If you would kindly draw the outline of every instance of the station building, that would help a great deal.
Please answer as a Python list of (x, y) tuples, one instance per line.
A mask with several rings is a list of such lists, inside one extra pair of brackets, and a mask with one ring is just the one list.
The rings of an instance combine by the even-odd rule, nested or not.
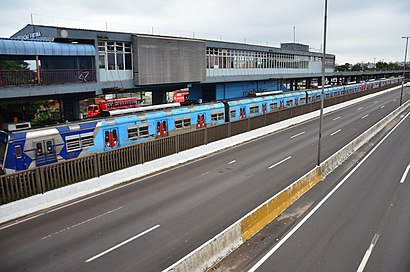
[[(66, 96), (66, 105), (76, 105), (78, 99), (103, 94), (119, 92), (130, 92), (138, 90), (152, 91), (154, 104), (166, 103), (166, 92), (188, 87), (190, 99), (202, 99), (202, 101), (221, 100), (241, 97), (251, 92), (272, 91), (284, 89), (284, 82), (291, 89), (296, 88), (298, 79), (307, 79), (316, 77), (320, 80), (323, 54), (309, 51), (309, 46), (295, 43), (282, 43), (280, 48), (276, 47), (200, 39), (92, 30), (35, 25), (28, 25), (8, 39), (0, 39), (0, 59), (30, 59), (36, 62), (36, 73), (32, 81), (34, 86), (30, 86), (32, 95), (46, 96), (50, 94)], [(9, 93), (2, 91), (2, 97), (20, 96), (24, 96), (24, 87), (17, 88), (4, 80), (0, 82), (0, 87), (8, 87)], [(325, 60), (326, 73), (334, 72), (335, 56), (327, 53)]]

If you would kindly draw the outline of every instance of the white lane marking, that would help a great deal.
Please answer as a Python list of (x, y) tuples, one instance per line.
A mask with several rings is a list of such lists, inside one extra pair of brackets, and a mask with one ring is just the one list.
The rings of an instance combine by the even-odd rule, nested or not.
[(362, 161), (360, 161), (343, 179), (343, 180), (338, 183), (311, 211), (292, 229), (273, 247), (270, 251), (251, 268), (248, 272), (254, 272), (271, 256), (295, 233), (327, 200), (337, 191), (364, 162), (369, 158), (372, 154), (400, 125), (410, 114), (409, 112), (405, 118), (400, 121), (393, 129), (388, 132), (382, 140), (378, 142), (376, 146), (364, 157)]
[(341, 116), (337, 117), (332, 120), (335, 121), (341, 118)]
[(393, 102), (396, 102), (397, 99), (394, 99)]
[(202, 174), (200, 175), (202, 176), (206, 175), (210, 173), (210, 171), (208, 171)]
[(384, 105), (382, 105), (381, 108), (382, 109), (386, 106)]
[(236, 160), (234, 160), (230, 162), (227, 164), (232, 164), (236, 162)]
[(338, 130), (330, 134), (330, 136), (333, 136), (341, 131), (341, 129), (338, 129)]
[(288, 160), (291, 159), (291, 156), (288, 156), (288, 157), (276, 163), (269, 167), (269, 169), (271, 169)]
[(87, 223), (88, 223), (99, 218), (114, 212), (118, 210), (123, 208), (125, 206), (122, 206), (117, 208), (106, 212), (102, 214), (89, 219), (76, 224), (68, 227), (52, 234), (46, 236), (40, 239), (43, 240), (49, 238), (62, 233), (69, 230), (84, 224)]
[(368, 117), (370, 115), (368, 114), (367, 114), (362, 117), (360, 118), (363, 119), (364, 119)]
[(299, 136), (304, 134), (306, 131), (304, 131), (302, 132), (297, 134), (290, 137), (290, 139), (292, 139)]
[(149, 229), (124, 241), (107, 250), (88, 259), (84, 262), (90, 262), (112, 251), (134, 240), (154, 230), (159, 227), (161, 226), (159, 225), (155, 225)]
[(362, 260), (357, 270), (357, 272), (361, 272), (363, 271), (365, 267), (376, 244), (379, 237), (379, 234), (376, 233), (373, 238), (371, 243)]
[(404, 183), (408, 173), (410, 169), (410, 162), (406, 169), (400, 181), (400, 183)]
[(362, 107), (361, 107), (357, 109), (358, 111), (364, 108)]
[(377, 99), (375, 102), (374, 100), (374, 104), (379, 102), (377, 101)]

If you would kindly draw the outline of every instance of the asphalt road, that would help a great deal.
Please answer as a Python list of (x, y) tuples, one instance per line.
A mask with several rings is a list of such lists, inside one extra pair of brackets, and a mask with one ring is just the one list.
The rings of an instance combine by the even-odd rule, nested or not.
[[(281, 190), (315, 166), (317, 151), (318, 119), (314, 120), (236, 147), (153, 176), (148, 177), (90, 198), (7, 227), (0, 230), (0, 271), (160, 271), (177, 261), (210, 239), (267, 199)], [(397, 107), (399, 103), (399, 91), (395, 91), (325, 116), (322, 137), (322, 159), (328, 157)], [(405, 101), (409, 99), (409, 90), (406, 90)]]
[(408, 115), (402, 119), (402, 123), (361, 162), (351, 172), (338, 182), (337, 186), (327, 195), (291, 231), (256, 264), (249, 271), (346, 271), (410, 271), (410, 261), (409, 257), (410, 247), (410, 172), (410, 117)]

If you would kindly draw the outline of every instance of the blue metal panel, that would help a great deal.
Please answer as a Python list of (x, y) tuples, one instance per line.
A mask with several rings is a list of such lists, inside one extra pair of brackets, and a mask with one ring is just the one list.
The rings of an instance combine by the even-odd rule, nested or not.
[(40, 56), (95, 56), (96, 53), (94, 45), (84, 44), (72, 44), (64, 43), (48, 42), (40, 41), (8, 39), (0, 38), (0, 55), (16, 55), (33, 56), (37, 55)]

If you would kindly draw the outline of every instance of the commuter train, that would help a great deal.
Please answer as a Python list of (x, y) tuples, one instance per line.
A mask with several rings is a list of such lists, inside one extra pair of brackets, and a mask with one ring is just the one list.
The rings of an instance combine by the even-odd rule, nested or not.
[[(228, 101), (216, 102), (185, 106), (175, 103), (169, 105), (165, 108), (158, 106), (152, 106), (150, 111), (140, 111), (146, 107), (131, 109), (109, 111), (105, 112), (106, 117), (42, 128), (32, 129), (30, 123), (10, 124), (5, 124), (5, 131), (0, 131), (0, 167), (4, 173), (11, 173), (15, 171), (28, 169), (61, 161), (88, 155), (97, 152), (102, 152), (134, 144), (151, 139), (175, 134), (184, 131), (198, 129), (208, 126), (217, 125), (267, 113), (314, 102), (320, 100), (321, 89), (314, 90), (296, 91), (259, 96)], [(342, 86), (332, 87), (324, 89), (324, 99), (328, 98), (366, 90), (390, 84), (398, 83), (398, 78), (386, 79)], [(137, 111), (130, 114), (122, 114), (128, 111)]]

